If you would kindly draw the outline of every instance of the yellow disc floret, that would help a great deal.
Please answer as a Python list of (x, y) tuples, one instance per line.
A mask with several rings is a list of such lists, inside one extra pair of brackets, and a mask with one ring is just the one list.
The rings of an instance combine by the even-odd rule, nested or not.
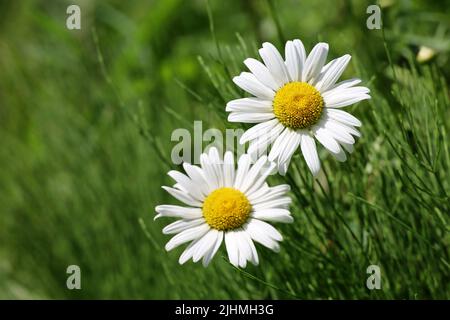
[(305, 82), (289, 82), (277, 91), (273, 103), (274, 114), (284, 126), (294, 129), (302, 129), (307, 128), (316, 123), (320, 119), (324, 104), (323, 98), (318, 90), (311, 85)]
[(204, 201), (203, 207), (202, 209), (204, 218), (210, 227), (219, 230), (229, 230), (237, 228), (243, 225), (247, 220), (251, 211), (251, 204), (245, 195), (240, 191), (236, 189), (227, 187), (223, 187), (215, 190), (208, 195)]

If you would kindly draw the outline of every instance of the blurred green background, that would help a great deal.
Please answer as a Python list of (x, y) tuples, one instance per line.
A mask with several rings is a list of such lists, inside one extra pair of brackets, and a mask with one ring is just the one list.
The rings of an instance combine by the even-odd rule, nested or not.
[[(450, 9), (449, 1), (381, 1), (384, 29), (370, 31), (366, 26), (368, 1), (226, 1), (182, 0), (148, 1), (49, 1), (0, 1), (0, 298), (24, 299), (39, 298), (230, 299), (252, 298), (367, 299), (448, 299), (450, 295), (449, 219), (450, 206), (449, 97)], [(167, 221), (153, 221), (155, 205), (174, 202), (159, 186), (173, 183), (165, 172), (176, 167), (170, 163), (171, 131), (182, 126), (192, 131), (193, 120), (203, 120), (203, 128), (239, 128), (226, 121), (225, 103), (242, 95), (230, 79), (244, 70), (243, 59), (257, 56), (257, 47), (269, 40), (282, 50), (286, 39), (301, 38), (309, 51), (318, 40), (330, 43), (329, 60), (349, 52), (353, 59), (343, 78), (360, 77), (372, 91), (372, 100), (347, 108), (363, 121), (362, 136), (349, 160), (342, 165), (322, 152), (324, 172), (315, 183), (298, 155), (287, 178), (273, 177), (272, 183), (291, 183), (295, 224), (278, 226), (285, 238), (278, 255), (258, 246), (262, 262), (243, 271), (231, 267), (221, 250), (207, 270), (198, 264), (177, 265), (181, 248), (167, 254), (163, 247), (170, 237), (160, 234)], [(82, 291), (66, 289), (66, 267), (72, 264), (80, 265)], [(381, 267), (382, 290), (366, 289), (366, 268), (373, 263)], [(80, 5), (82, 30), (66, 30), (67, 5)], [(430, 56), (418, 58), (418, 51), (429, 48)]]

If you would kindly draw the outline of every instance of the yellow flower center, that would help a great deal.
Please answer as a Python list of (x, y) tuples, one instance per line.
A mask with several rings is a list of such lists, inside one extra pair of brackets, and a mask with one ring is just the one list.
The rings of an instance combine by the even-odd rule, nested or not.
[(302, 82), (290, 82), (277, 91), (273, 103), (273, 109), (275, 115), (284, 126), (294, 129), (302, 129), (307, 128), (316, 123), (320, 119), (324, 104), (323, 98), (318, 90), (308, 83)]
[(204, 218), (210, 227), (219, 230), (228, 230), (237, 228), (243, 225), (247, 220), (251, 211), (251, 204), (245, 195), (240, 191), (233, 188), (223, 187), (216, 190), (209, 194), (204, 201), (203, 207), (202, 209)]

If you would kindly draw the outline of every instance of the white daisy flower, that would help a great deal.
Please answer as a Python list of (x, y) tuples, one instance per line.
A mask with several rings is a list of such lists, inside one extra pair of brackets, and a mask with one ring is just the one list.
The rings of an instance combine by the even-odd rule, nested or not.
[(318, 43), (307, 57), (302, 41), (296, 39), (285, 44), (285, 60), (272, 44), (265, 42), (259, 52), (264, 64), (255, 59), (250, 58), (243, 61), (251, 72), (243, 72), (233, 80), (238, 86), (255, 97), (233, 100), (227, 104), (226, 111), (230, 112), (228, 120), (232, 122), (258, 123), (243, 134), (239, 143), (250, 142), (248, 153), (253, 156), (262, 154), (271, 146), (268, 160), (276, 162), (280, 174), (285, 175), (294, 151), (300, 148), (307, 164), (315, 176), (320, 170), (320, 163), (316, 148), (315, 138), (339, 161), (346, 161), (346, 151), (352, 153), (355, 136), (360, 138), (360, 132), (354, 128), (361, 126), (361, 122), (351, 114), (339, 109), (369, 98), (370, 89), (356, 85), (362, 82), (358, 79), (352, 79), (336, 83), (342, 74), (350, 60), (350, 55), (345, 55), (332, 61), (325, 65), (328, 51), (328, 43)]
[(222, 161), (216, 148), (210, 148), (209, 153), (202, 154), (200, 158), (201, 167), (185, 163), (183, 165), (186, 174), (174, 170), (168, 173), (176, 182), (173, 188), (169, 187), (163, 187), (168, 193), (188, 206), (166, 205), (159, 205), (155, 209), (158, 214), (155, 218), (164, 217), (175, 217), (181, 219), (170, 224), (163, 229), (163, 234), (177, 234), (166, 244), (165, 249), (169, 251), (185, 243), (190, 242), (178, 260), (181, 265), (192, 258), (195, 263), (201, 259), (205, 267), (209, 264), (221, 245), (224, 238), (230, 262), (235, 266), (245, 268), (248, 260), (256, 266), (259, 262), (254, 241), (277, 252), (279, 248), (278, 242), (282, 240), (282, 236), (269, 222), (278, 222), (291, 223), (293, 219), (288, 209), (291, 200), (286, 194), (290, 189), (288, 185), (268, 186), (265, 178), (275, 170), (275, 163), (269, 163), (266, 156), (261, 157), (252, 166), (250, 156), (245, 154), (240, 157), (235, 171), (234, 156), (230, 151), (226, 152)]

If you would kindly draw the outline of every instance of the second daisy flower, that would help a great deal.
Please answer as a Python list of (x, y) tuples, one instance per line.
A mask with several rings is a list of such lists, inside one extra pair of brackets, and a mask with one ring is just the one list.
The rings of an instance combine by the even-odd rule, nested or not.
[(352, 153), (355, 141), (354, 136), (359, 137), (360, 133), (355, 127), (361, 126), (361, 122), (351, 114), (339, 109), (369, 98), (369, 89), (359, 85), (360, 79), (351, 79), (337, 83), (350, 60), (350, 55), (345, 55), (332, 61), (325, 65), (328, 52), (328, 43), (318, 43), (307, 57), (302, 41), (297, 39), (286, 43), (285, 60), (271, 43), (264, 43), (259, 52), (264, 64), (255, 59), (250, 58), (243, 61), (251, 72), (243, 72), (232, 80), (241, 88), (255, 97), (232, 100), (227, 104), (226, 111), (230, 112), (228, 120), (232, 122), (258, 123), (243, 134), (239, 143), (250, 142), (248, 153), (252, 155), (260, 155), (270, 147), (269, 160), (276, 162), (280, 174), (285, 174), (294, 153), (299, 147), (311, 172), (315, 175), (320, 171), (320, 163), (315, 144), (315, 138), (339, 161), (346, 161), (345, 151)]

